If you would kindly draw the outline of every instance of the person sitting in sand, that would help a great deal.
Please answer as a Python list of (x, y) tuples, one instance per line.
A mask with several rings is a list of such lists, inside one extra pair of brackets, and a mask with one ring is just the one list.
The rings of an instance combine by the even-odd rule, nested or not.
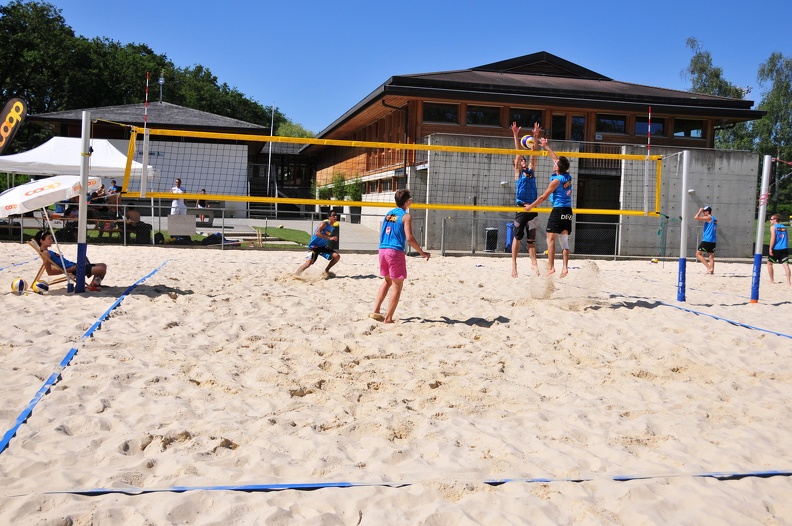
[(303, 271), (315, 263), (317, 259), (320, 255), (329, 261), (322, 275), (326, 278), (336, 277), (334, 273), (329, 270), (340, 261), (340, 255), (333, 248), (329, 246), (329, 241), (338, 241), (338, 235), (333, 235), (338, 219), (337, 212), (331, 210), (328, 215), (327, 219), (323, 220), (316, 229), (314, 234), (309, 243), (308, 247), (310, 251), (306, 257), (306, 261), (300, 266), (296, 272), (297, 276), (301, 275)]
[[(57, 252), (50, 250), (50, 248), (55, 241), (51, 232), (39, 231), (34, 237), (42, 253), (46, 252), (48, 256), (45, 260), (45, 269), (48, 275), (58, 275), (63, 274), (61, 268), (65, 269), (68, 273), (73, 274), (76, 272), (77, 264), (70, 261)], [(85, 272), (85, 277), (93, 277), (93, 280), (86, 286), (86, 290), (93, 291), (99, 291), (102, 281), (107, 273), (107, 265), (103, 263), (92, 264), (86, 261)], [(58, 268), (53, 266), (53, 261)]]

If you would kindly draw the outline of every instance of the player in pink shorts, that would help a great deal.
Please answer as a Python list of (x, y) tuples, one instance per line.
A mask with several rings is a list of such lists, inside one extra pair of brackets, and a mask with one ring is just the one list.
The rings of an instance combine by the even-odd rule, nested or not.
[[(423, 251), (413, 234), (411, 217), (408, 211), (409, 206), (412, 201), (410, 191), (406, 189), (398, 189), (395, 194), (395, 200), (397, 208), (392, 209), (384, 216), (380, 238), (379, 253), (380, 275), (385, 279), (378, 291), (374, 309), (369, 316), (373, 319), (387, 323), (393, 323), (393, 315), (399, 302), (404, 280), (407, 276), (405, 248), (408, 242), (426, 261), (430, 258), (430, 253)], [(392, 285), (393, 287), (385, 317), (380, 312), (381, 306), (390, 290)]]

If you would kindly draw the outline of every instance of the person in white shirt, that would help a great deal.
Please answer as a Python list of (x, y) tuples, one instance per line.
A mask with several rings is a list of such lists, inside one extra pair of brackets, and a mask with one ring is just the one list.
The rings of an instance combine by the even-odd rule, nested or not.
[[(186, 215), (187, 209), (184, 199), (180, 198), (172, 200), (171, 215)], [(171, 189), (171, 193), (176, 194), (184, 194), (186, 190), (182, 187), (182, 183), (180, 179), (176, 179), (175, 186)]]

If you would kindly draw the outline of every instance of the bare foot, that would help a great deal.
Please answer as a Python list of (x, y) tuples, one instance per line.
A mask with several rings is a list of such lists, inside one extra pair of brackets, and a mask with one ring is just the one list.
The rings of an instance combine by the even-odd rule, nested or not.
[(560, 277), (563, 278), (568, 274), (568, 269), (565, 267), (560, 274)]
[(383, 323), (389, 324), (393, 324), (394, 322), (394, 320), (392, 319), (388, 320), (387, 318)]
[(555, 273), (555, 269), (553, 268), (549, 268), (547, 272), (547, 276), (549, 276)]
[(532, 263), (531, 268), (538, 277), (540, 274), (540, 272), (538, 266), (539, 265), (533, 264)]
[(518, 277), (518, 273), (517, 268), (516, 266), (513, 266), (511, 274), (511, 277), (516, 278)]

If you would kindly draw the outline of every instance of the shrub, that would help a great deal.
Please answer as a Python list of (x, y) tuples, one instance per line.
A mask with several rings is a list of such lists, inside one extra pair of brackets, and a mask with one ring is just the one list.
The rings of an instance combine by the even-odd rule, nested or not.
[(364, 187), (363, 181), (358, 177), (357, 177), (347, 184), (347, 196), (353, 201), (361, 201)]
[(332, 191), (332, 195), (335, 199), (339, 200), (343, 200), (346, 194), (346, 183), (344, 174), (341, 172), (334, 173), (331, 181)]

